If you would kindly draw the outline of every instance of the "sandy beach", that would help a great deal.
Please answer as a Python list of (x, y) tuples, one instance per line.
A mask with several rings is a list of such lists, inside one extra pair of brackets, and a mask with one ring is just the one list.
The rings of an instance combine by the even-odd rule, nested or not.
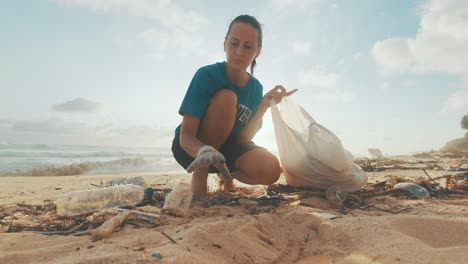
[[(0, 16), (0, 191), (0, 264), (153, 263), (202, 264), (468, 264), (468, 0), (358, 1), (289, 0), (241, 1), (107, 0), (60, 0), (14, 1), (1, 1)], [(205, 187), (206, 171), (219, 171), (221, 175), (210, 174)]]
[[(272, 207), (257, 206), (254, 213), (247, 203), (235, 206), (222, 205), (204, 206), (199, 202), (193, 202), (187, 217), (176, 217), (162, 214), (156, 227), (141, 227), (127, 224), (112, 234), (109, 238), (93, 242), (89, 236), (48, 236), (31, 232), (14, 232), (0, 233), (0, 263), (357, 263), (468, 263), (468, 197), (463, 195), (416, 200), (382, 195), (367, 198), (367, 207), (352, 209), (345, 213), (338, 209), (333, 209), (323, 197), (314, 196)], [(0, 204), (3, 209), (2, 218), (21, 204), (40, 205), (49, 200), (54, 200), (58, 195), (75, 190), (93, 189), (101, 180), (135, 176), (136, 175), (92, 175), (41, 177), (0, 177)], [(179, 181), (189, 181), (189, 174), (144, 174), (152, 188), (171, 188)], [(402, 175), (415, 178), (421, 176), (421, 170), (387, 170), (386, 171), (369, 173), (370, 183), (380, 181), (391, 175)], [(248, 197), (260, 196), (265, 190), (264, 186), (242, 186), (237, 189)], [(142, 210), (160, 214), (160, 209), (156, 206), (145, 206)], [(28, 219), (36, 222), (41, 220), (42, 215), (31, 215)], [(279, 182), (285, 182), (283, 176)], [(17, 214), (16, 218), (25, 217)]]

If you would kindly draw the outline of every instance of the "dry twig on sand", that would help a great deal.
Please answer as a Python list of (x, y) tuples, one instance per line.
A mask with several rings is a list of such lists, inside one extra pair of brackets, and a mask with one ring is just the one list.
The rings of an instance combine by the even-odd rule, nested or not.
[(92, 240), (94, 241), (106, 238), (110, 236), (114, 230), (118, 228), (125, 220), (130, 214), (132, 212), (128, 211), (126, 211), (120, 213), (111, 219), (107, 221), (98, 228), (89, 232), (91, 235)]

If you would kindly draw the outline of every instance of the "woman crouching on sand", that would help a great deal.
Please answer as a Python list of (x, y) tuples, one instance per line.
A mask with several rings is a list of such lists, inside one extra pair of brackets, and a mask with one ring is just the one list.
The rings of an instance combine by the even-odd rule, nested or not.
[[(256, 145), (251, 141), (261, 126), (263, 117), (270, 105), (271, 98), (280, 103), (283, 97), (292, 94), (298, 90), (287, 92), (283, 86), (278, 85), (263, 96), (263, 86), (253, 75), (257, 57), (260, 55), (262, 46), (262, 30), (261, 25), (254, 17), (247, 15), (242, 15), (235, 18), (230, 25), (224, 41), (224, 48), (226, 55), (226, 61), (202, 67), (195, 74), (189, 86), (178, 113), (183, 116), (182, 123), (176, 129), (172, 147), (173, 154), (178, 163), (192, 173), (192, 191), (195, 198), (204, 198), (207, 193), (207, 179), (208, 173), (217, 173), (222, 180), (225, 190), (233, 189), (233, 179), (248, 184), (260, 184), (269, 185), (277, 181), (281, 173), (281, 169), (278, 159), (265, 149)], [(250, 75), (246, 70), (250, 66)]]

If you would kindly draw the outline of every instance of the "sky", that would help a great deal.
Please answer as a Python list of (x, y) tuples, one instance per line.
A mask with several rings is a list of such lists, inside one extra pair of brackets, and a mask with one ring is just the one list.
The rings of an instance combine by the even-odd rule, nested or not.
[[(264, 36), (262, 52), (258, 59), (255, 75), (263, 84), (265, 93), (279, 83), (288, 89), (300, 89), (291, 98), (304, 108), (316, 121), (336, 134), (347, 149), (356, 155), (367, 155), (367, 148), (378, 148), (386, 155), (403, 154), (439, 149), (449, 140), (463, 137), (465, 132), (460, 125), (461, 119), (468, 111), (468, 2), (455, 0), (409, 1), (377, 0), (353, 0), (333, 1), (317, 0), (199, 1), (179, 0), (3, 0), (0, 9), (0, 144), (36, 144), (114, 146), (170, 148), (175, 128), (182, 121), (177, 112), (193, 74), (202, 66), (225, 60), (223, 42), (230, 20), (241, 14), (253, 14), (263, 25)], [(277, 149), (270, 112), (266, 112), (263, 127), (253, 140), (273, 151)]]

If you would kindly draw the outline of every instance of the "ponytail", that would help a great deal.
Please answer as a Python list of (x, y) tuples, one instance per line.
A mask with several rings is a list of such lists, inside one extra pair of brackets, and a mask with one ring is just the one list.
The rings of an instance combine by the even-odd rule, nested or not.
[(256, 65), (256, 59), (254, 59), (250, 67), (251, 74), (253, 77), (254, 71), (254, 69)]

